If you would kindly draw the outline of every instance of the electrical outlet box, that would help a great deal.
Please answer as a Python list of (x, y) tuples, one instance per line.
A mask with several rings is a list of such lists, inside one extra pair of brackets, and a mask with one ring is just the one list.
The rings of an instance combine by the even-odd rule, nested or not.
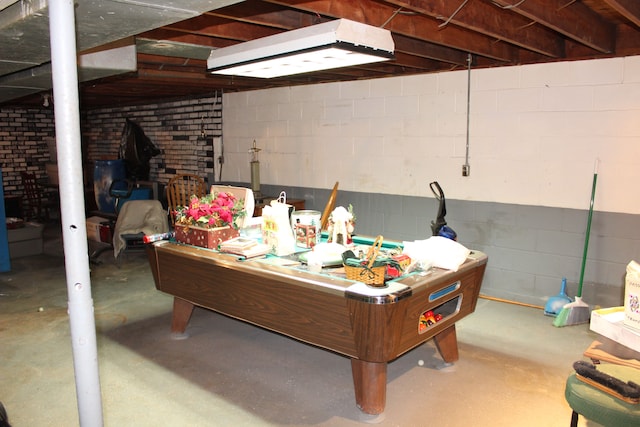
[(466, 164), (462, 166), (462, 176), (465, 177), (469, 176), (470, 172), (470, 165)]

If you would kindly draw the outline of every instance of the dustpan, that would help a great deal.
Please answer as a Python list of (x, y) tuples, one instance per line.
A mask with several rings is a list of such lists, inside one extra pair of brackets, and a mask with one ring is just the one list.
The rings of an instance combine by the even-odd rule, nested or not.
[(566, 278), (562, 278), (561, 287), (560, 292), (556, 295), (548, 298), (547, 302), (544, 308), (544, 314), (548, 316), (552, 316), (554, 317), (558, 315), (565, 305), (572, 302), (572, 299), (567, 295), (566, 290)]

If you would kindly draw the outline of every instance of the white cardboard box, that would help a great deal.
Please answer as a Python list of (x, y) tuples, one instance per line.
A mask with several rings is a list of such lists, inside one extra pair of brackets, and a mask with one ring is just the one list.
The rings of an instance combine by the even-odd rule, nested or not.
[(629, 327), (634, 329), (640, 332), (640, 265), (634, 261), (632, 261), (626, 266), (625, 287), (624, 305), (625, 313), (624, 324)]
[(93, 216), (86, 219), (86, 228), (87, 238), (92, 241), (101, 242), (101, 236), (100, 232), (101, 224), (108, 221), (108, 219), (96, 216)]
[(640, 352), (640, 332), (627, 326), (624, 324), (625, 316), (625, 310), (623, 306), (594, 310), (591, 314), (590, 329), (597, 333), (606, 337), (620, 344)]

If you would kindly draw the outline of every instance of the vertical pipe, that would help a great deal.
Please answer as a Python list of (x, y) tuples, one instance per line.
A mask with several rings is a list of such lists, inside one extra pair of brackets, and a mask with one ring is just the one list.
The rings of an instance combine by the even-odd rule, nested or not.
[(467, 60), (467, 99), (466, 136), (466, 141), (465, 162), (463, 166), (463, 176), (468, 176), (470, 172), (469, 155), (470, 133), (470, 106), (471, 74), (471, 66), (472, 58), (469, 52)]
[(54, 102), (55, 125), (61, 209), (61, 220), (68, 294), (68, 306), (80, 426), (102, 426), (102, 404), (100, 392), (95, 324), (91, 292), (84, 198), (80, 130), (74, 6), (74, 0), (49, 0), (49, 24)]

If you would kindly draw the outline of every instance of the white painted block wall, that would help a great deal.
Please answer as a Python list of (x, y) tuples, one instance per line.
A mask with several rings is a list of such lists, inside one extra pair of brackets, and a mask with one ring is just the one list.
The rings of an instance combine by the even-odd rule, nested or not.
[(437, 179), (447, 190), (447, 198), (454, 199), (580, 209), (588, 208), (595, 159), (600, 159), (595, 210), (633, 214), (640, 214), (640, 202), (634, 193), (640, 178), (640, 56), (621, 58), (471, 70), (469, 149), (470, 177), (462, 177), (462, 166), (465, 162), (467, 123), (467, 71), (262, 90), (224, 94), (223, 129), (225, 149), (223, 180), (249, 182), (249, 150), (254, 140), (260, 148), (261, 180), (265, 184), (328, 188), (340, 180), (340, 189), (364, 192), (424, 196), (431, 196), (428, 183)]

